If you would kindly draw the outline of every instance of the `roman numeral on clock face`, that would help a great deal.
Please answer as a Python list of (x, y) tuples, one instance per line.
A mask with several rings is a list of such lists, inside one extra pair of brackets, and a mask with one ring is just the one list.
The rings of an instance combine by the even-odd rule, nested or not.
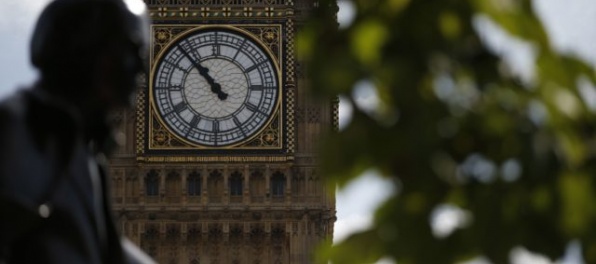
[(182, 102), (178, 103), (178, 104), (174, 106), (174, 110), (176, 113), (180, 113), (186, 109), (187, 109), (188, 105), (184, 102)]
[(189, 124), (191, 128), (196, 128), (197, 126), (200, 121), (200, 117), (195, 115), (193, 115), (193, 117), (190, 123)]
[(251, 66), (244, 71), (247, 73), (248, 73), (254, 70), (261, 65), (267, 62), (268, 61), (265, 60), (261, 61)]
[(233, 60), (235, 60), (238, 55), (241, 51), (242, 49), (243, 51), (244, 46), (246, 43), (247, 39), (244, 39), (240, 45), (232, 59)]
[(236, 117), (234, 117), (233, 120), (234, 123), (238, 128), (243, 135), (246, 136), (246, 134), (243, 127), (243, 123), (239, 121), (240, 120)]
[(260, 109), (260, 108), (249, 102), (246, 102), (245, 104), (246, 108), (253, 112), (256, 112), (264, 115), (268, 115)]
[(219, 131), (219, 121), (215, 120), (213, 122), (213, 132), (218, 133)]
[(218, 45), (213, 45), (212, 48), (213, 55), (216, 57), (220, 55), (220, 46)]
[(250, 86), (250, 89), (254, 91), (261, 91), (265, 88), (264, 87), (263, 85), (254, 85)]

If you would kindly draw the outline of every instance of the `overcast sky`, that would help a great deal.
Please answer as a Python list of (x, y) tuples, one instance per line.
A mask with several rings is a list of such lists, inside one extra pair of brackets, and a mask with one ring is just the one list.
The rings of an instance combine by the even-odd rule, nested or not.
[(35, 20), (41, 9), (49, 1), (45, 0), (3, 0), (0, 4), (0, 33), (3, 37), (0, 43), (0, 81), (0, 97), (12, 91), (18, 86), (24, 85), (29, 83), (35, 78), (36, 74), (32, 67), (30, 66), (28, 54), (29, 40)]
[[(29, 64), (28, 51), (28, 43), (35, 19), (48, 0), (1, 0), (0, 5), (0, 33), (3, 37), (0, 46), (0, 97), (3, 97), (18, 87), (29, 84), (35, 79), (36, 73)], [(596, 65), (596, 31), (594, 27), (596, 23), (596, 0), (535, 0), (536, 8), (542, 18), (557, 48), (564, 51), (581, 55), (588, 60), (591, 64)], [(342, 239), (353, 230), (363, 229), (370, 223), (371, 213), (375, 207), (391, 190), (383, 180), (376, 176), (372, 171), (337, 195), (338, 220), (336, 224), (336, 238)], [(516, 61), (516, 58), (525, 56), (519, 50), (520, 44), (512, 45), (505, 33), (493, 32), (491, 38), (503, 56), (508, 57), (516, 64), (527, 65), (532, 65), (531, 58)], [(342, 5), (343, 12), (339, 17), (343, 23), (349, 23), (349, 5)], [(547, 263), (542, 260), (532, 259), (528, 260), (528, 255), (521, 255), (525, 258), (512, 262), (523, 263)], [(341, 122), (345, 123), (349, 118), (347, 107), (342, 107)]]

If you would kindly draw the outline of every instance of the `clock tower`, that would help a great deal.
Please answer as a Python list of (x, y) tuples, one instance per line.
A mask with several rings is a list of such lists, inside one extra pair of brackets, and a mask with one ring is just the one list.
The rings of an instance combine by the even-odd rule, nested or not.
[(148, 74), (140, 81), (136, 109), (114, 113), (114, 120), (121, 125), (123, 147), (117, 151), (110, 161), (114, 206), (123, 233), (161, 263), (311, 263), (313, 250), (319, 243), (331, 238), (335, 216), (334, 197), (317, 171), (316, 144), (321, 134), (337, 126), (337, 102), (315, 102), (306, 95), (307, 83), (303, 65), (296, 60), (294, 35), (317, 1), (311, 0), (145, 0), (152, 20)]

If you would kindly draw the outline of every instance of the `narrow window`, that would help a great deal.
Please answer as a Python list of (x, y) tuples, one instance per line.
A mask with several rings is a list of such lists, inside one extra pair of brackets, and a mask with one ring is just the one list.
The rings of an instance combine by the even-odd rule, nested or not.
[(199, 196), (201, 193), (201, 181), (200, 174), (196, 171), (189, 174), (187, 179), (188, 195), (191, 196)]
[(275, 172), (277, 173), (274, 173), (271, 179), (271, 192), (273, 196), (283, 196), (285, 188), (286, 182), (284, 174), (280, 172)]
[(236, 171), (237, 172), (232, 173), (232, 174), (229, 180), (230, 190), (230, 195), (235, 196), (240, 196), (242, 195), (243, 187), (243, 181), (241, 173)]
[(149, 196), (157, 196), (159, 192), (159, 176), (157, 172), (158, 171), (152, 170), (147, 174), (145, 181), (146, 187), (146, 195)]

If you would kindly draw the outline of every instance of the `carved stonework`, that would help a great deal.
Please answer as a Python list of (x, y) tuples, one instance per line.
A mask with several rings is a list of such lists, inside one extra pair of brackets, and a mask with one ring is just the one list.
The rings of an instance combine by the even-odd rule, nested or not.
[[(143, 135), (145, 128), (146, 122), (145, 118), (146, 98), (146, 94), (145, 90), (139, 90), (136, 97), (136, 106), (137, 104), (136, 111), (136, 131), (134, 131), (136, 135), (136, 155), (140, 155), (144, 154), (145, 144), (144, 137), (138, 135)], [(127, 135), (130, 137), (132, 135)]]
[(195, 20), (201, 18), (224, 19), (261, 18), (270, 18), (291, 16), (293, 13), (293, 0), (199, 0), (144, 0), (150, 6), (149, 14), (152, 18), (156, 18), (166, 20)]
[(225, 147), (208, 147), (190, 144), (169, 130), (156, 114), (151, 97), (152, 72), (140, 78), (135, 111), (113, 113), (112, 120), (119, 122), (129, 144), (109, 161), (115, 214), (120, 221), (122, 232), (155, 259), (158, 263), (201, 264), (209, 263), (244, 264), (313, 263), (312, 252), (318, 243), (331, 238), (335, 216), (335, 205), (333, 195), (325, 185), (325, 178), (318, 174), (316, 145), (322, 132), (337, 127), (337, 100), (322, 104), (307, 97), (307, 76), (303, 62), (299, 62), (295, 54), (295, 34), (314, 5), (312, 0), (146, 0), (153, 23), (151, 27), (151, 52), (147, 55), (152, 67), (173, 42), (202, 27), (225, 27), (244, 33), (267, 52), (279, 69), (280, 98), (268, 121), (252, 136), (236, 145)]

